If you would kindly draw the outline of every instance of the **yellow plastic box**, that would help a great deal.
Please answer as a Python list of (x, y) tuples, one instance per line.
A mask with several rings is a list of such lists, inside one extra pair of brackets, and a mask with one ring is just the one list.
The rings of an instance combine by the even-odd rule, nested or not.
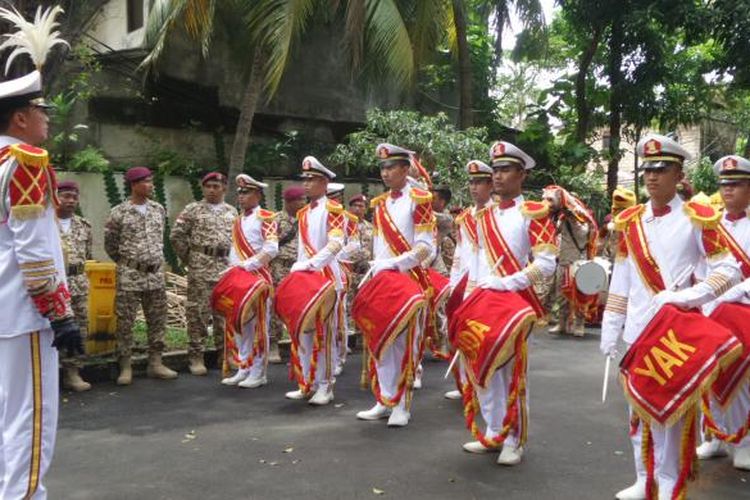
[(85, 265), (85, 271), (89, 279), (88, 319), (89, 323), (86, 344), (86, 354), (91, 355), (101, 355), (113, 353), (117, 348), (116, 335), (115, 295), (116, 287), (116, 264), (109, 262), (87, 261)]

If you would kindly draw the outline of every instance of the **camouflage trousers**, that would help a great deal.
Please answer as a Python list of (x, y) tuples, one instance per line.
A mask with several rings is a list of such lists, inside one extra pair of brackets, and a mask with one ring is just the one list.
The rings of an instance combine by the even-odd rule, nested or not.
[(149, 354), (163, 353), (167, 313), (167, 304), (166, 291), (163, 287), (155, 290), (129, 291), (117, 290), (115, 301), (116, 305), (118, 353), (120, 357), (130, 357), (132, 354), (133, 334), (132, 330), (139, 306), (142, 307), (147, 325), (148, 345)]
[[(80, 328), (82, 337), (85, 345), (85, 341), (88, 331), (88, 295), (73, 295), (71, 298), (71, 304), (75, 317), (76, 321)], [(66, 368), (80, 368), (82, 365), (82, 361), (85, 356), (68, 356), (63, 349), (60, 353), (60, 361), (62, 366)]]
[(222, 316), (214, 313), (210, 307), (210, 296), (217, 282), (205, 280), (188, 276), (186, 311), (187, 332), (189, 339), (188, 355), (193, 356), (200, 356), (205, 350), (205, 342), (208, 335), (209, 321), (212, 326), (212, 334), (214, 341), (214, 345), (218, 352), (223, 351), (224, 333), (224, 321)]
[(579, 312), (570, 306), (570, 301), (563, 295), (562, 290), (563, 283), (566, 270), (570, 268), (571, 264), (566, 265), (557, 265), (554, 290), (554, 306), (557, 311), (558, 322), (562, 324), (567, 328), (571, 328), (574, 325), (583, 322), (583, 318)]

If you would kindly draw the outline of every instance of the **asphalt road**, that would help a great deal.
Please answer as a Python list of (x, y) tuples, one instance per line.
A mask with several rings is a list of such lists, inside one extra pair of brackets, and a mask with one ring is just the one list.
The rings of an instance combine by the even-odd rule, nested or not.
[[(634, 480), (631, 450), (626, 436), (626, 406), (613, 372), (607, 405), (599, 403), (604, 360), (598, 352), (598, 337), (592, 334), (582, 340), (534, 334), (530, 351), (530, 437), (523, 463), (513, 468), (498, 467), (495, 454), (473, 455), (461, 451), (461, 444), (471, 438), (464, 426), (459, 402), (442, 399), (451, 382), (441, 379), (447, 364), (426, 361), (425, 387), (416, 394), (409, 427), (389, 430), (383, 422), (359, 422), (354, 414), (373, 405), (371, 393), (359, 389), (359, 355), (353, 355), (337, 383), (335, 404), (318, 409), (303, 402), (284, 400), (284, 392), (293, 389), (284, 366), (270, 366), (270, 384), (254, 391), (223, 387), (218, 382), (218, 371), (201, 378), (182, 374), (175, 382), (138, 379), (128, 389), (102, 383), (86, 394), (64, 393), (55, 459), (46, 480), (51, 499), (251, 499), (313, 498), (318, 499), (390, 498), (470, 499), (479, 498), (528, 499), (607, 499)], [(750, 498), (750, 474), (734, 470), (728, 457), (702, 464), (699, 478), (689, 486), (690, 499), (727, 499)]]

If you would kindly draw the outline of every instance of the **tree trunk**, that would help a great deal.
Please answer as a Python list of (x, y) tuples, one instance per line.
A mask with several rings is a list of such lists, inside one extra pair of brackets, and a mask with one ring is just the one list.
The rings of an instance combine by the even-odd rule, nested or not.
[(601, 39), (602, 27), (598, 26), (594, 30), (592, 37), (588, 45), (581, 55), (578, 66), (578, 73), (576, 77), (575, 88), (575, 103), (578, 121), (576, 125), (575, 136), (576, 141), (580, 143), (585, 143), (588, 133), (590, 121), (590, 110), (587, 98), (587, 87), (586, 82), (589, 68), (597, 51)]
[(609, 159), (607, 173), (607, 190), (610, 198), (617, 186), (619, 161), (621, 157), (620, 146), (620, 141), (622, 114), (621, 94), (622, 90), (622, 50), (623, 30), (622, 23), (615, 19), (612, 24), (609, 45), (608, 75), (610, 83), (610, 92), (609, 101), (610, 105), (609, 128), (610, 137), (609, 152)]
[(746, 158), (750, 158), (750, 133), (748, 133), (745, 146), (744, 148), (743, 155)]
[(470, 56), (467, 35), (467, 24), (464, 9), (463, 0), (452, 0), (454, 20), (456, 31), (458, 50), (459, 78), (460, 93), (459, 112), (459, 129), (465, 129), (472, 126), (473, 90), (473, 82)]
[(636, 195), (636, 200), (640, 199), (639, 198), (640, 185), (639, 176), (639, 159), (637, 153), (637, 145), (641, 138), (642, 130), (642, 126), (638, 125), (636, 129), (635, 137), (634, 139), (635, 145), (633, 149), (634, 163), (634, 191)]
[[(245, 159), (251, 135), (252, 123), (262, 89), (263, 80), (262, 75), (263, 58), (261, 48), (256, 48), (253, 55), (251, 70), (240, 104), (240, 113), (232, 146), (229, 163), (228, 178), (232, 186), (236, 176), (243, 172)], [(236, 201), (236, 190), (232, 188), (227, 191), (227, 202), (234, 205)]]

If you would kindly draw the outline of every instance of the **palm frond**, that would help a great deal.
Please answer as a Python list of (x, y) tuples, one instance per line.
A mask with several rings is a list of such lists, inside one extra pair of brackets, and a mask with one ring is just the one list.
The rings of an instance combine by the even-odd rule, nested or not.
[(266, 53), (266, 61), (264, 70), (265, 76), (264, 82), (267, 98), (271, 99), (278, 87), (291, 56), (293, 44), (304, 32), (317, 4), (317, 0), (257, 0), (248, 17), (248, 28), (250, 32), (255, 34), (262, 48)]
[(435, 48), (446, 40), (446, 35), (454, 24), (452, 16), (452, 4), (448, 1), (434, 1), (416, 1), (412, 22), (409, 23), (412, 43), (414, 50), (416, 67), (420, 65), (423, 60), (435, 53)]
[(345, 25), (344, 44), (349, 55), (351, 68), (355, 71), (361, 68), (364, 58), (364, 46), (366, 19), (366, 8), (364, 0), (348, 0), (345, 16)]
[(144, 35), (143, 46), (150, 51), (138, 67), (153, 66), (162, 54), (168, 37), (176, 27), (181, 24), (184, 28), (189, 37), (199, 42), (203, 56), (207, 56), (213, 32), (216, 4), (216, 0), (156, 0), (149, 14)]
[(411, 38), (406, 25), (397, 4), (394, 0), (366, 0), (366, 11), (365, 44), (368, 52), (378, 59), (383, 61), (383, 73), (392, 75), (394, 82), (401, 86), (408, 86), (414, 82), (415, 74), (415, 64), (414, 53)]
[(546, 26), (543, 10), (540, 0), (515, 0), (514, 3), (516, 13), (524, 27), (537, 30), (543, 30)]
[(5, 40), (0, 46), (0, 51), (9, 48), (13, 49), (6, 63), (5, 72), (7, 74), (14, 59), (20, 54), (28, 54), (37, 70), (41, 70), (51, 49), (57, 45), (64, 45), (69, 47), (68, 43), (60, 37), (60, 32), (54, 30), (59, 24), (55, 18), (64, 11), (60, 6), (48, 7), (43, 13), (39, 5), (33, 22), (26, 21), (20, 13), (14, 8), (8, 9), (0, 7), (0, 17), (10, 23), (18, 31), (4, 35)]

